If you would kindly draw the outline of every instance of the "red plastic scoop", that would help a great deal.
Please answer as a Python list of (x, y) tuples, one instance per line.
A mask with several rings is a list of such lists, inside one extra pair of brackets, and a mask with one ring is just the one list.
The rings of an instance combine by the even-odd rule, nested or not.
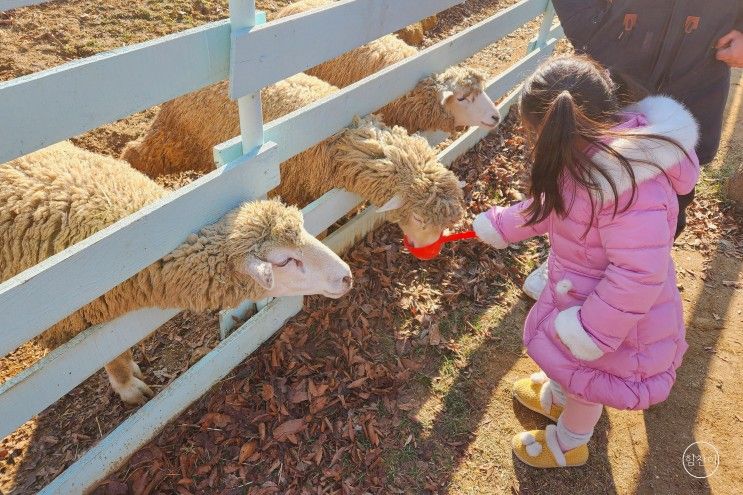
[(444, 244), (448, 242), (466, 239), (475, 238), (476, 236), (475, 231), (467, 231), (443, 236), (433, 243), (422, 247), (415, 247), (411, 244), (409, 242), (406, 236), (403, 237), (403, 243), (412, 255), (421, 260), (430, 260), (438, 256)]

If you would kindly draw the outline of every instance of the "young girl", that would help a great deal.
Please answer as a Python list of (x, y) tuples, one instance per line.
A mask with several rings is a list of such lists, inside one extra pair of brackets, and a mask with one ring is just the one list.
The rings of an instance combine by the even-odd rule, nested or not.
[(497, 206), (475, 218), (474, 228), (480, 239), (500, 249), (533, 236), (548, 234), (552, 245), (548, 261), (549, 282), (527, 317), (523, 334), (527, 351), (543, 371), (514, 383), (514, 397), (526, 407), (557, 421), (557, 425), (516, 435), (513, 440), (513, 452), (524, 463), (539, 468), (577, 466), (588, 461), (588, 443), (605, 405), (620, 409), (644, 409), (667, 398), (675, 379), (675, 372), (687, 348), (680, 297), (670, 254), (678, 215), (677, 196), (691, 192), (699, 176), (699, 165), (694, 151), (699, 130), (692, 116), (682, 105), (667, 97), (648, 97), (626, 108), (621, 108), (622, 95), (604, 68), (587, 58), (571, 56), (548, 60), (525, 83), (520, 103), (522, 122), (533, 138), (530, 200), (505, 208)]

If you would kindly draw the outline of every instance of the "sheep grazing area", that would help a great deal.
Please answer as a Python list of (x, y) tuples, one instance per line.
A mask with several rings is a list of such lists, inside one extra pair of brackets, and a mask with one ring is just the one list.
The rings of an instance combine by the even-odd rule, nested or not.
[[(510, 452), (512, 434), (546, 425), (545, 419), (515, 404), (510, 392), (511, 382), (537, 369), (521, 348), (521, 327), (531, 303), (519, 290), (524, 278), (546, 255), (547, 243), (537, 240), (498, 252), (474, 240), (446, 246), (438, 259), (422, 263), (404, 251), (397, 227), (389, 225), (368, 235), (344, 256), (354, 272), (355, 288), (341, 300), (307, 297), (304, 311), (128, 460), (93, 491), (97, 494), (306, 494), (659, 493), (739, 493), (743, 477), (743, 414), (739, 406), (743, 401), (743, 245), (743, 218), (721, 196), (723, 176), (743, 161), (743, 73), (734, 74), (723, 145), (716, 161), (706, 170), (690, 215), (690, 225), (673, 250), (685, 307), (689, 348), (669, 400), (644, 412), (606, 411), (590, 444), (591, 457), (586, 467), (538, 472), (519, 463)], [(227, 2), (206, 0), (122, 1), (64, 0), (0, 14), (0, 80), (6, 80), (108, 49), (153, 38), (227, 16)], [(100, 371), (0, 443), (0, 494), (26, 494), (38, 491), (135, 410), (121, 403)], [(527, 189), (526, 145), (516, 117), (512, 117), (452, 166), (463, 181), (470, 218), (494, 202), (513, 202)], [(135, 357), (152, 389), (161, 390), (218, 343), (217, 314), (180, 314), (135, 348)], [(155, 108), (74, 138), (76, 145), (116, 157), (127, 142), (137, 138), (155, 117)], [(441, 14), (424, 42), (426, 47), (515, 3), (511, 0), (470, 0)], [(467, 61), (492, 77), (521, 56), (538, 23), (533, 23)], [(710, 442), (719, 450), (719, 469), (709, 478), (693, 478), (683, 470), (682, 453), (694, 440)], [(44, 351), (32, 342), (0, 360), (0, 383), (40, 358)], [(177, 187), (198, 175), (187, 173), (160, 179), (168, 187)], [(290, 1), (263, 0), (257, 6), (272, 13)]]

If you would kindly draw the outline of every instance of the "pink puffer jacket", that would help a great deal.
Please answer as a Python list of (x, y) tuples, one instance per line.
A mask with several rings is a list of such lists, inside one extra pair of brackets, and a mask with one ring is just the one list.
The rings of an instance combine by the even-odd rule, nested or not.
[[(694, 150), (698, 137), (698, 128), (691, 114), (680, 104), (666, 97), (650, 97), (627, 109), (621, 129), (666, 136), (675, 140), (686, 149), (691, 159), (669, 143), (646, 140), (615, 139), (611, 145), (631, 161), (638, 185), (636, 198), (628, 210), (613, 216), (613, 197), (605, 180), (605, 202), (586, 232), (591, 219), (590, 192), (577, 191), (568, 216), (564, 219), (554, 214), (535, 226), (525, 227), (522, 212), (528, 205), (528, 201), (505, 208), (496, 207), (478, 216), (473, 226), (481, 239), (499, 248), (545, 233), (549, 235), (551, 250), (548, 262), (549, 283), (528, 315), (524, 330), (524, 342), (529, 354), (547, 375), (569, 392), (590, 401), (621, 409), (644, 409), (666, 399), (675, 380), (675, 373), (687, 348), (681, 301), (677, 286), (671, 251), (678, 212), (677, 194), (690, 193), (699, 176), (699, 165)], [(612, 175), (620, 191), (619, 206), (625, 206), (631, 197), (629, 176), (614, 159), (603, 153), (596, 153), (592, 159)], [(656, 168), (641, 164), (640, 160), (648, 160), (660, 166), (665, 174)]]

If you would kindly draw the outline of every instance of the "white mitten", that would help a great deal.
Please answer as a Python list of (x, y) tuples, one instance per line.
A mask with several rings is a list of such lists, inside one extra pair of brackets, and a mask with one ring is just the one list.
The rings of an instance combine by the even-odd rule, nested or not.
[(509, 245), (504, 239), (497, 227), (493, 224), (486, 211), (477, 215), (474, 220), (473, 225), (473, 229), (479, 239), (484, 242), (498, 249), (504, 249)]

